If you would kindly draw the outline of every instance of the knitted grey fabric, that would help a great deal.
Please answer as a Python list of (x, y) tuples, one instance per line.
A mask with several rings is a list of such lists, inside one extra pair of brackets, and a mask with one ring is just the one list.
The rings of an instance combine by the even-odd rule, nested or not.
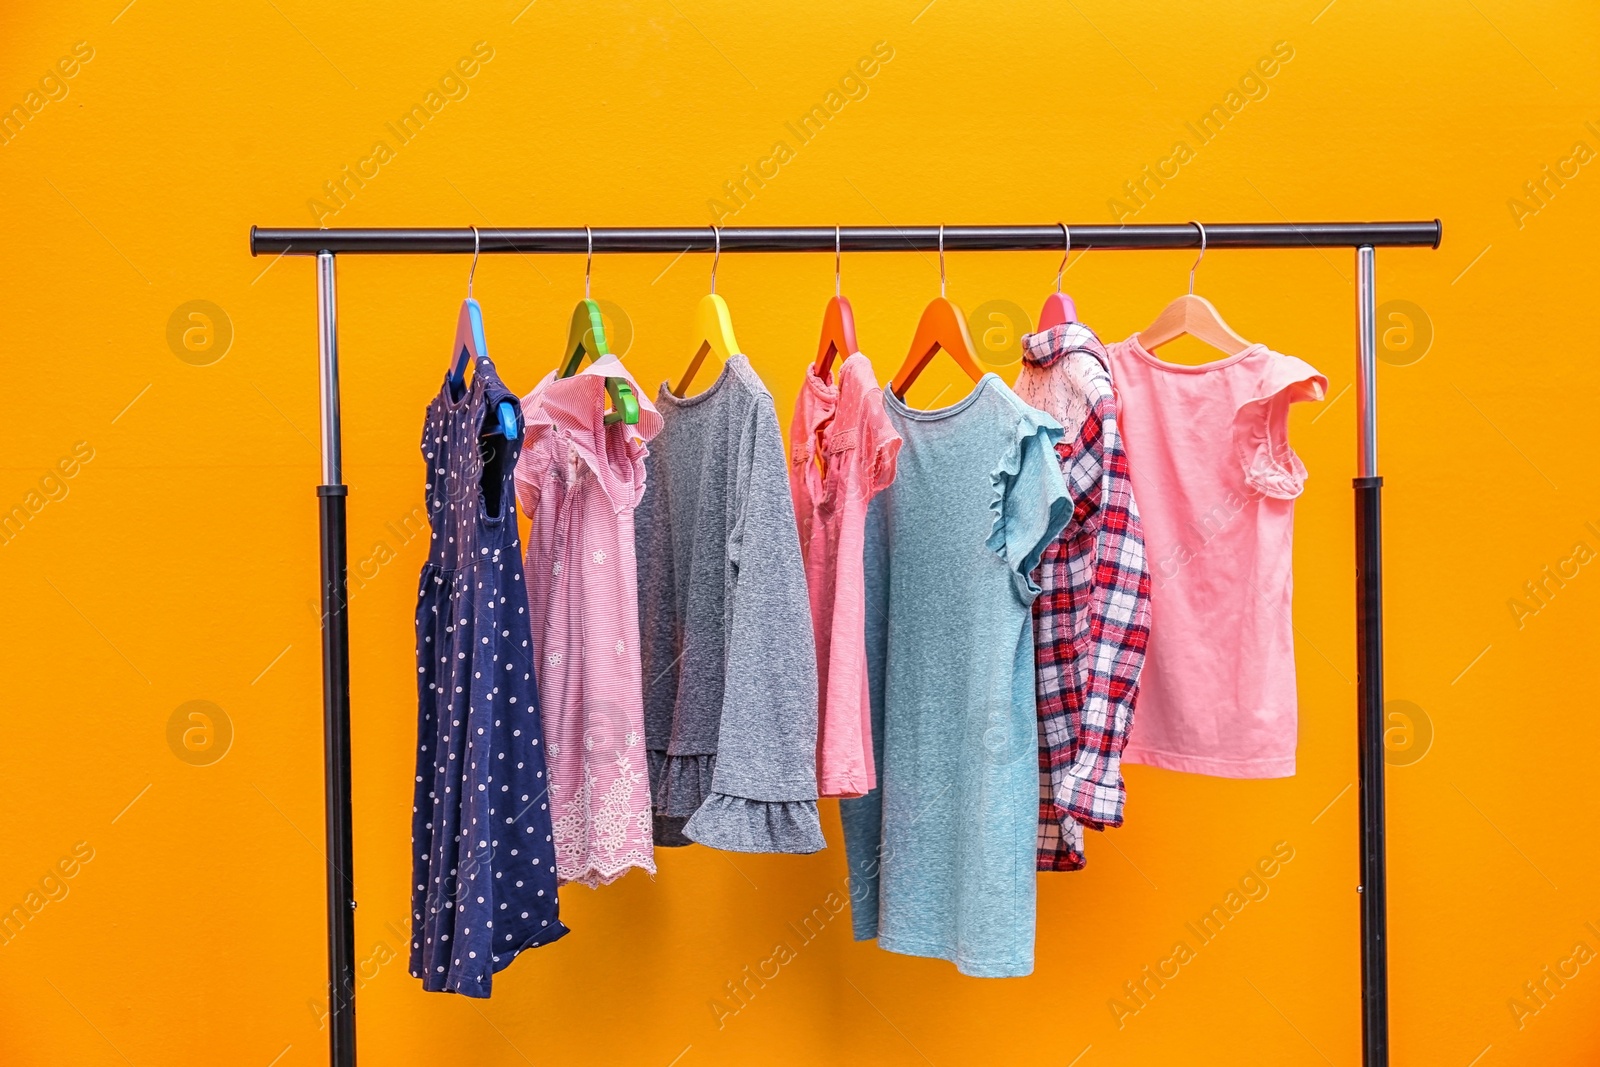
[(663, 382), (657, 400), (665, 425), (650, 445), (645, 492), (636, 515), (646, 738), (658, 845), (703, 844), (732, 851), (806, 853), (824, 848), (816, 802), (817, 674), (808, 596), (779, 427), (771, 395), (742, 355), (734, 355), (713, 385), (698, 395), (679, 399)]

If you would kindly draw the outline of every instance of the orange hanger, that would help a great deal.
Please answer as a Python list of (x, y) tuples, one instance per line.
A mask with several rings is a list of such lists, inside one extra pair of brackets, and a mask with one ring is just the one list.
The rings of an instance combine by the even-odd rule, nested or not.
[(1060, 224), (1065, 240), (1065, 252), (1057, 273), (1055, 291), (1047, 297), (1039, 317), (1037, 332), (1043, 332), (1055, 326), (1077, 321), (1077, 314), (1074, 301), (1062, 292), (1062, 277), (1072, 248), (1070, 230), (1064, 222)]
[(1194, 294), (1194, 274), (1206, 251), (1206, 238), (1203, 225), (1193, 221), (1201, 236), (1200, 253), (1190, 270), (1189, 292), (1169, 303), (1151, 324), (1138, 335), (1138, 343), (1148, 351), (1184, 335), (1189, 335), (1230, 355), (1236, 354), (1249, 347), (1250, 343), (1230, 328), (1210, 302)]
[(714, 352), (724, 363), (733, 355), (739, 353), (740, 349), (734, 336), (730, 313), (726, 301), (716, 293), (716, 272), (720, 257), (720, 231), (713, 225), (715, 252), (711, 275), (711, 292), (697, 304), (695, 319), (696, 332), (702, 338), (699, 347), (675, 390), (678, 397), (686, 397), (688, 388), (707, 355)]
[(979, 364), (965, 318), (960, 309), (946, 298), (946, 278), (944, 268), (944, 228), (941, 224), (939, 232), (939, 247), (941, 282), (941, 295), (927, 305), (919, 321), (909, 353), (892, 382), (893, 394), (902, 399), (923, 369), (938, 351), (943, 350), (977, 383), (984, 373)]
[(836, 294), (826, 305), (814, 373), (825, 381), (831, 380), (833, 363), (836, 355), (846, 357), (859, 352), (852, 307), (848, 299), (841, 296), (840, 271), (840, 227), (836, 224)]

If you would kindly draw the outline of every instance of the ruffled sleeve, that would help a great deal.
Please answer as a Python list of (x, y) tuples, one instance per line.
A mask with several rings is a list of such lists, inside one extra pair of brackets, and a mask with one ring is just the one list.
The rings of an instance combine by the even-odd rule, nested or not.
[(891, 485), (896, 474), (897, 459), (903, 440), (890, 423), (885, 410), (882, 391), (874, 385), (864, 391), (861, 416), (861, 434), (864, 446), (862, 455), (865, 485), (868, 493), (874, 495)]
[[(647, 442), (659, 432), (662, 422), (658, 411), (620, 361), (609, 354), (583, 367), (572, 377), (550, 380), (541, 385), (542, 420), (547, 423), (549, 433), (565, 442), (565, 449), (551, 443), (546, 469), (560, 457), (574, 460), (590, 468), (615, 513), (636, 508), (643, 497), (646, 475)], [(605, 380), (610, 377), (619, 377), (631, 385), (639, 407), (639, 422), (635, 425), (604, 422), (608, 397)]]
[(514, 473), (514, 482), (518, 504), (525, 515), (533, 515), (538, 505), (542, 488), (552, 466), (551, 438), (554, 428), (543, 408), (541, 396), (548, 378), (522, 400), (524, 419), (524, 436), (520, 453)]
[(1254, 395), (1236, 410), (1233, 422), (1233, 440), (1247, 486), (1266, 496), (1281, 499), (1293, 499), (1302, 492), (1307, 474), (1306, 468), (1288, 443), (1288, 411), (1292, 402), (1319, 401), (1326, 395), (1327, 379), (1307, 363), (1295, 357), (1273, 354)]
[(646, 461), (649, 451), (645, 439), (637, 433), (635, 427), (618, 423), (603, 427), (599, 441), (602, 449), (583, 455), (599, 479), (608, 500), (616, 512), (635, 509), (643, 497), (646, 477)]
[(634, 394), (639, 411), (639, 422), (633, 425), (620, 422), (605, 424), (603, 412), (597, 422), (605, 457), (601, 478), (613, 507), (619, 512), (636, 508), (643, 497), (646, 481), (646, 462), (649, 452), (648, 443), (661, 431), (662, 419), (657, 409), (637, 382), (614, 356), (607, 356), (591, 365), (590, 374), (601, 378), (601, 391), (598, 401), (603, 411), (607, 400), (603, 376), (621, 377), (628, 382)]
[(1017, 402), (1017, 421), (1012, 440), (998, 466), (991, 472), (993, 525), (986, 545), (1006, 562), (1025, 600), (1031, 602), (1041, 589), (1031, 577), (1046, 547), (1060, 534), (1072, 516), (1072, 504), (1054, 446), (1063, 436), (1062, 427), (1049, 415)]
[(682, 829), (687, 838), (712, 847), (741, 852), (812, 853), (825, 847), (817, 807), (816, 763), (818, 680), (809, 599), (777, 420), (770, 395), (759, 396), (741, 435), (733, 488), (739, 513), (728, 540), (728, 593), (724, 693), (710, 793)]

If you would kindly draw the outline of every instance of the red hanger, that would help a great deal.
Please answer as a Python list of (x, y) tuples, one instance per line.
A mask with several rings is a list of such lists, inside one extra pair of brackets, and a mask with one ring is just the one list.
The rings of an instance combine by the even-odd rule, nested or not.
[(848, 299), (841, 296), (840, 279), (840, 227), (836, 225), (836, 294), (826, 305), (814, 372), (820, 378), (825, 381), (831, 380), (834, 356), (848, 357), (859, 352), (852, 306)]
[(1048, 295), (1039, 316), (1037, 332), (1043, 332), (1055, 326), (1077, 321), (1077, 313), (1073, 300), (1062, 292), (1062, 277), (1071, 249), (1070, 231), (1065, 223), (1060, 223), (1065, 239), (1065, 252), (1057, 275), (1055, 292)]
[(943, 225), (939, 237), (941, 281), (941, 295), (928, 304), (919, 321), (910, 350), (893, 381), (892, 388), (896, 396), (902, 399), (923, 369), (938, 351), (943, 350), (976, 382), (985, 374), (979, 364), (965, 318), (960, 309), (946, 298), (943, 247)]

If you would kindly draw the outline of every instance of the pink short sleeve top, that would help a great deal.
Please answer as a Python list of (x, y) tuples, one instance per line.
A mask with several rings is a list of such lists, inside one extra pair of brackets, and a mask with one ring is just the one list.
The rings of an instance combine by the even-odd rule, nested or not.
[(808, 368), (790, 426), (790, 481), (805, 562), (815, 636), (819, 681), (818, 789), (820, 797), (859, 797), (876, 787), (865, 654), (864, 535), (868, 501), (893, 481), (901, 439), (885, 416), (883, 396), (869, 359), (858, 353), (845, 358), (830, 383)]
[(661, 429), (662, 419), (643, 391), (633, 384), (640, 411), (639, 424), (605, 423), (607, 376), (634, 381), (622, 363), (609, 354), (564, 379), (552, 372), (522, 401), (527, 433), (515, 474), (518, 501), (530, 521), (525, 568), (535, 665), (549, 779), (548, 791), (559, 882), (594, 886), (609, 883), (636, 867), (654, 874), (651, 803), (644, 735), (634, 513), (644, 490), (647, 443)]
[(1294, 499), (1301, 493), (1308, 472), (1287, 441), (1290, 403), (1323, 399), (1327, 379), (1304, 361), (1255, 344), (1228, 358), (1192, 367), (1163, 361), (1142, 347), (1135, 336), (1109, 349), (1133, 488), (1142, 516), (1152, 588), (1149, 642), (1138, 703), (1123, 761), (1224, 777), (1263, 778), (1291, 776), (1295, 769), (1297, 706), (1292, 617), (1292, 543)]

